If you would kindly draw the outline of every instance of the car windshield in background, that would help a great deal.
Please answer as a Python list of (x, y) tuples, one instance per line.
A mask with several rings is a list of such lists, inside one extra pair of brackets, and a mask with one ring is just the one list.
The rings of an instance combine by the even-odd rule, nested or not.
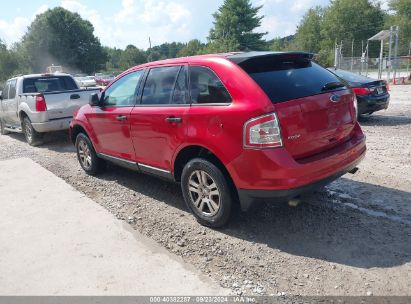
[(329, 70), (346, 81), (350, 82), (361, 83), (367, 83), (373, 81), (373, 79), (360, 75), (347, 71), (338, 69), (336, 70), (335, 70), (331, 68)]
[(73, 90), (77, 90), (77, 86), (71, 78), (66, 76), (61, 76), (57, 77), (44, 77), (28, 78), (24, 79), (23, 86), (23, 93), (33, 93), (54, 92)]
[[(276, 103), (324, 93), (324, 88), (331, 83), (340, 83), (340, 80), (331, 72), (308, 59), (302, 58), (279, 58), (268, 57), (239, 64), (254, 80), (266, 93), (273, 103)], [(343, 89), (345, 86), (338, 86), (334, 89)]]

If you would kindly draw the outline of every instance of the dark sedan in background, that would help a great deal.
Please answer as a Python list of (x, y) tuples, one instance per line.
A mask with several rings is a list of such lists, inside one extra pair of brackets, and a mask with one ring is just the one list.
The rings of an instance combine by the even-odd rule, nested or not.
[(388, 108), (390, 96), (388, 82), (384, 80), (377, 80), (343, 70), (339, 69), (329, 68), (329, 70), (348, 83), (355, 93), (357, 98), (358, 108), (358, 115), (367, 114), (371, 114), (377, 111), (382, 110)]

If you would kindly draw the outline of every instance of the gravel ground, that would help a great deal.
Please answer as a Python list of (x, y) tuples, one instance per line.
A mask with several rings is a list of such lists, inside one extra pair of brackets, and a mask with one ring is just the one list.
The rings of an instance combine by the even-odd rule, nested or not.
[(27, 145), (20, 133), (0, 137), (0, 159), (29, 157), (57, 175), (139, 231), (148, 236), (202, 271), (224, 287), (231, 288), (235, 294), (258, 295), (411, 295), (411, 140), (411, 86), (392, 86), (392, 102), (389, 109), (362, 120), (362, 124), (368, 140), (368, 153), (357, 174), (344, 176), (323, 190), (306, 197), (303, 203), (294, 208), (281, 204), (260, 204), (248, 213), (239, 213), (226, 229), (214, 230), (200, 226), (186, 210), (179, 186), (148, 176), (113, 166), (104, 174), (97, 178), (88, 176), (80, 169), (74, 150), (65, 133), (58, 133), (47, 136), (47, 141), (42, 147), (34, 148)]

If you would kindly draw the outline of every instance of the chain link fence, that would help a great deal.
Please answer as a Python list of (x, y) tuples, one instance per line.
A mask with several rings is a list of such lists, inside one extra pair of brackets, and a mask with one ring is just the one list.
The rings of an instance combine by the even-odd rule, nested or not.
[(411, 59), (404, 56), (396, 59), (392, 59), (390, 63), (387, 57), (383, 58), (382, 64), (381, 77), (379, 77), (380, 62), (380, 58), (349, 57), (340, 57), (339, 62), (337, 62), (337, 68), (349, 71), (355, 73), (373, 78), (390, 79), (394, 79), (394, 69), (395, 71), (395, 77), (398, 81), (399, 78), (405, 78), (409, 80), (411, 75)]

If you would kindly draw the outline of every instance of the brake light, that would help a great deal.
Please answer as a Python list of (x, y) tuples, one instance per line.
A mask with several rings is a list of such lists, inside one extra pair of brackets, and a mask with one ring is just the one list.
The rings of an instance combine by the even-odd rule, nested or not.
[(47, 111), (47, 107), (44, 96), (42, 95), (37, 95), (35, 98), (35, 108), (37, 112), (42, 112)]
[(274, 148), (283, 146), (281, 135), (280, 128), (277, 116), (274, 112), (270, 114), (251, 119), (244, 124), (244, 147), (249, 148)]
[(371, 92), (370, 91), (368, 88), (353, 88), (354, 93), (358, 96), (361, 95), (367, 95)]
[(389, 83), (387, 80), (385, 83), (386, 91), (388, 92), (390, 89)]

